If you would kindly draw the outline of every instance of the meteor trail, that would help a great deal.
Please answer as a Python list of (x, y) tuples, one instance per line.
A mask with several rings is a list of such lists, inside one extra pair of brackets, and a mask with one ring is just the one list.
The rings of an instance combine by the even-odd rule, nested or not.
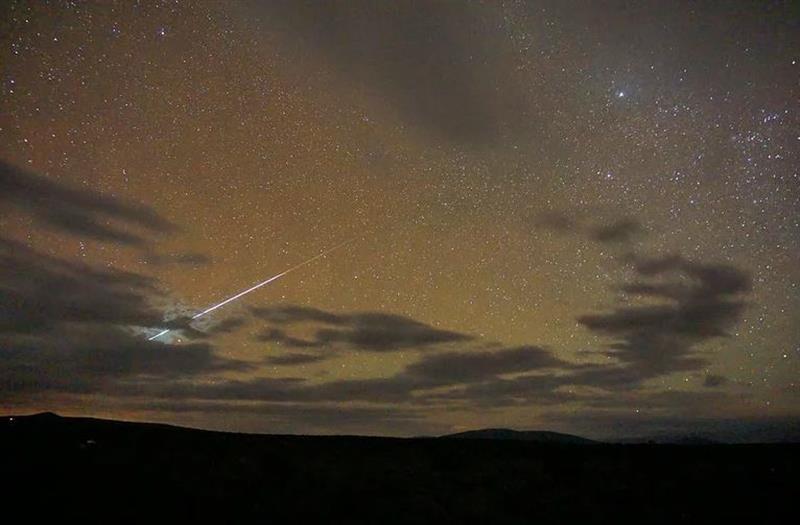
[[(191, 320), (199, 318), (262, 287), (302, 267), (307, 265), (350, 242), (353, 239), (349, 239), (305, 261), (269, 278), (214, 305), (192, 316)], [(171, 331), (171, 329), (166, 329), (148, 338), (151, 341)]]

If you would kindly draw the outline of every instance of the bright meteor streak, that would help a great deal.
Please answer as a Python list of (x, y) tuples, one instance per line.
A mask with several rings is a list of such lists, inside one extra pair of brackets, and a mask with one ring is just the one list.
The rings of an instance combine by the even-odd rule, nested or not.
[[(233, 296), (198, 313), (191, 317), (192, 320), (199, 318), (262, 287), (286, 275), (291, 272), (309, 264), (348, 243), (353, 239), (349, 239), (299, 264), (269, 278)], [(166, 329), (148, 338), (148, 340), (154, 340), (171, 331), (171, 329)]]

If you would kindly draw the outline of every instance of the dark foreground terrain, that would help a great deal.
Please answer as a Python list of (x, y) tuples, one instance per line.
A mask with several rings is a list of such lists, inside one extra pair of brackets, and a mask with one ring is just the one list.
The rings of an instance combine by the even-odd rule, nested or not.
[(696, 446), (565, 444), (509, 439), (409, 439), (248, 435), (210, 432), (155, 425), (42, 415), (0, 419), (4, 512), (23, 523), (33, 523), (37, 517), (55, 518), (62, 522), (143, 523), (210, 521), (222, 523), (409, 523), (644, 523), (796, 523), (800, 480), (800, 445), (710, 445)]

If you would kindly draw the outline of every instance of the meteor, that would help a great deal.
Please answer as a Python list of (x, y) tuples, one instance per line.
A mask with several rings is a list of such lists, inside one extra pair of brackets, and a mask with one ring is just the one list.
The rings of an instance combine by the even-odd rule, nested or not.
[[(238, 299), (278, 279), (296, 270), (313, 262), (350, 242), (353, 239), (349, 239), (329, 249), (328, 249), (317, 255), (290, 268), (263, 281), (220, 302), (192, 316), (191, 320), (197, 319), (206, 315), (221, 307)], [(148, 338), (149, 342), (168, 333), (172, 329), (166, 329)]]

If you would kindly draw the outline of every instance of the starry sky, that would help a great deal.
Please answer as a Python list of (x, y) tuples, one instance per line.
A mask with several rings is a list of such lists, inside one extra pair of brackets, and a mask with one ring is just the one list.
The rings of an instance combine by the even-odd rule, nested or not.
[[(776, 440), (800, 436), (800, 60), (800, 10), (795, 2), (528, 1), (486, 2), (261, 1), (233, 2), (145, 2), (7, 1), (0, 10), (0, 408), (9, 414), (43, 410), (251, 432), (429, 435), (485, 427), (558, 430), (600, 439), (695, 432), (730, 440)], [(189, 319), (197, 312), (347, 240), (344, 246), (200, 320)], [(172, 332), (152, 342), (148, 337), (167, 327)]]

